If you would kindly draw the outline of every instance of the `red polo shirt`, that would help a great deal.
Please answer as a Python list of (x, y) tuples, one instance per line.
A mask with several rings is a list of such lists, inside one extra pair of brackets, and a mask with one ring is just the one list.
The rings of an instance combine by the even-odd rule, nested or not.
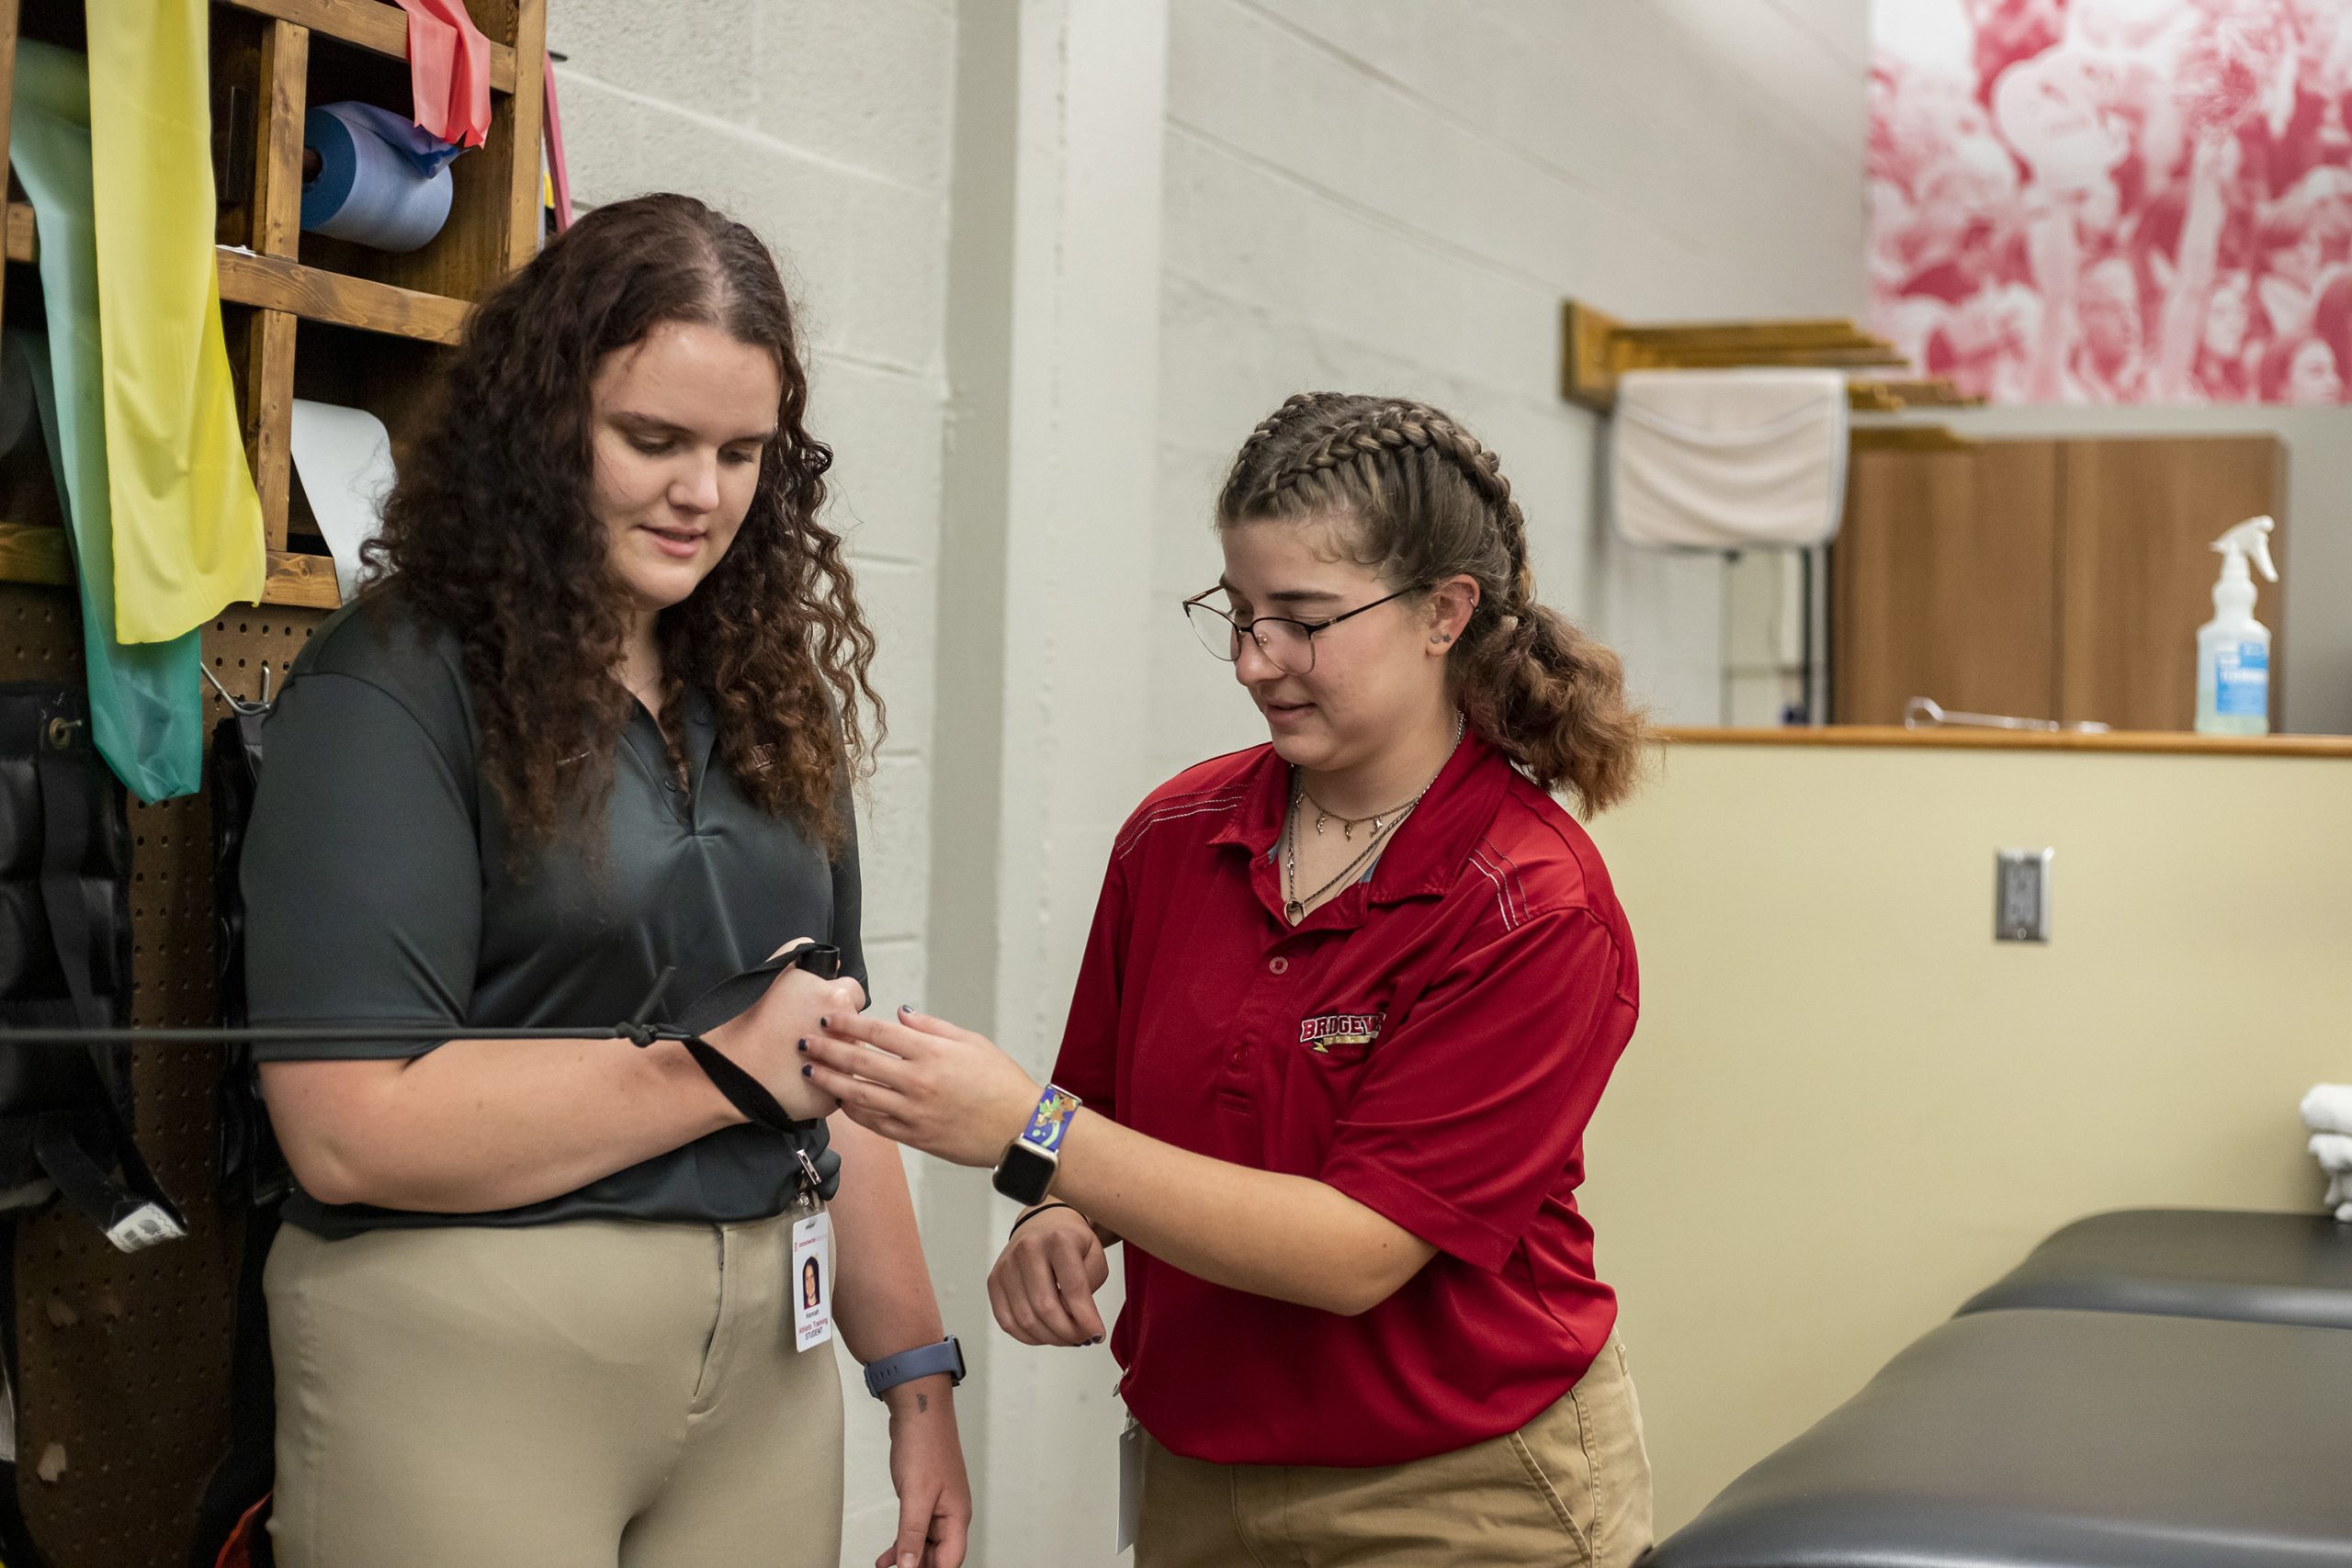
[(1353, 1319), (1214, 1285), (1125, 1247), (1127, 1298), (1112, 1339), (1130, 1411), (1155, 1438), (1178, 1454), (1219, 1462), (1372, 1467), (1423, 1458), (1517, 1430), (1580, 1379), (1615, 1322), (1615, 1294), (1594, 1275), (1591, 1230), (1576, 1209), (1583, 1131), (1635, 1022), (1637, 987), (1632, 939), (1598, 852), (1569, 814), (1475, 736), (1465, 739), (1372, 873), (1293, 929), (1283, 921), (1275, 849), (1287, 801), (1289, 770), (1267, 746), (1199, 764), (1149, 795), (1116, 839), (1055, 1076), (1092, 1109), (1150, 1136), (1228, 1162), (1322, 1179), (1439, 1248), (1431, 1262), (1388, 1300)]

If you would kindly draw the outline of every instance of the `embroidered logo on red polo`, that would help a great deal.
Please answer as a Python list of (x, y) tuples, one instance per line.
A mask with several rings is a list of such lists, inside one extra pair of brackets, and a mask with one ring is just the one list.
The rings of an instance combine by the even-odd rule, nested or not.
[(1329, 1055), (1333, 1046), (1366, 1046), (1374, 1042), (1385, 1025), (1385, 1014), (1376, 1013), (1363, 1014), (1336, 1013), (1317, 1016), (1301, 1021), (1299, 1043), (1317, 1054)]

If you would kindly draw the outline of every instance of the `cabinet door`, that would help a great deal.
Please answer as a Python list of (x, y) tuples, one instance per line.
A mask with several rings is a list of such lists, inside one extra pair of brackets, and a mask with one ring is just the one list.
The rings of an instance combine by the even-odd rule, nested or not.
[(2059, 712), (2058, 580), (2061, 443), (2001, 440), (1951, 453), (1868, 449), (1852, 455), (1846, 519), (1831, 554), (1833, 721), (1843, 724), (1900, 724), (1907, 699), (1925, 695), (1951, 709), (2046, 718)]
[[(2120, 729), (2186, 730), (2194, 727), (2196, 630), (2212, 615), (2211, 592), (2222, 564), (2210, 544), (2233, 524), (2261, 513), (2280, 519), (2270, 546), (2282, 575), (2288, 570), (2284, 516), (2285, 457), (2283, 444), (2270, 436), (2071, 440), (2064, 444), (2062, 558), (2059, 575), (2060, 713), (2068, 721), (2095, 720)], [(2270, 688), (2271, 726), (2281, 724), (2284, 628), (2280, 591), (2257, 576), (2256, 618), (2274, 632)]]

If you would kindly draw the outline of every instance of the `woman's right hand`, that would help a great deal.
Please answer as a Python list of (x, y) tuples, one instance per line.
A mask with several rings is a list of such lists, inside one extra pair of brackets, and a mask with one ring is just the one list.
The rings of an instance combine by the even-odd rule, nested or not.
[[(737, 1017), (703, 1032), (706, 1041), (759, 1080), (790, 1116), (799, 1120), (821, 1120), (839, 1109), (839, 1101), (803, 1077), (797, 1042), (819, 1033), (820, 1018), (855, 1014), (866, 1004), (864, 989), (854, 978), (826, 980), (799, 968), (786, 968), (774, 976), (757, 1002)], [(779, 957), (808, 943), (810, 939), (797, 939), (776, 951)]]
[(1092, 1295), (1108, 1279), (1108, 1263), (1103, 1245), (1088, 1219), (1067, 1204), (1040, 1213), (1019, 1225), (989, 1273), (988, 1287), (997, 1323), (1013, 1338), (1027, 1345), (1074, 1347), (1096, 1343), (1105, 1336)]

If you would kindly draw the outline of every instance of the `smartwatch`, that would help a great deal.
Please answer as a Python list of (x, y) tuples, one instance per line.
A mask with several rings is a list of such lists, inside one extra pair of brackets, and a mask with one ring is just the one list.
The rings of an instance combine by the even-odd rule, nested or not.
[(865, 1368), (864, 1376), (869, 1393), (877, 1398), (889, 1389), (907, 1382), (944, 1371), (950, 1375), (952, 1387), (959, 1386), (967, 1372), (958, 1340), (952, 1335), (942, 1341), (912, 1348), (877, 1360)]
[(992, 1175), (992, 1186), (1001, 1194), (1025, 1205), (1033, 1205), (1045, 1200), (1057, 1169), (1059, 1149), (1073, 1117), (1081, 1105), (1079, 1098), (1057, 1086), (1047, 1086), (1022, 1133), (1007, 1145)]

